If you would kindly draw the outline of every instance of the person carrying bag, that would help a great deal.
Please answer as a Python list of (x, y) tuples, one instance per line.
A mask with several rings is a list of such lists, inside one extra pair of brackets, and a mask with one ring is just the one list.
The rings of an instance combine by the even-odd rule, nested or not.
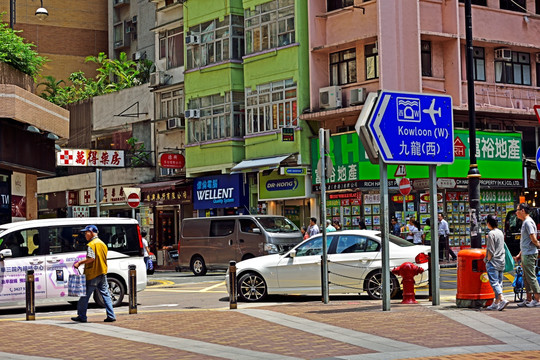
[(68, 284), (68, 296), (79, 297), (86, 296), (86, 276), (83, 274), (81, 274), (79, 269), (77, 269), (77, 273), (69, 275)]

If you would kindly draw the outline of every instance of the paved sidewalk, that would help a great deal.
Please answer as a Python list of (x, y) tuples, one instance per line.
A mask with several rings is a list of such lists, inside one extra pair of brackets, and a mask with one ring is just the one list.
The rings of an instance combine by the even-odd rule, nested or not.
[(503, 312), (491, 312), (486, 310), (460, 309), (449, 303), (434, 307), (426, 300), (421, 300), (419, 305), (404, 305), (392, 300), (391, 311), (383, 312), (379, 301), (332, 301), (326, 305), (319, 302), (300, 302), (284, 304), (265, 304), (261, 307), (239, 302), (239, 309), (139, 311), (135, 316), (120, 312), (116, 323), (103, 323), (104, 313), (89, 314), (89, 324), (74, 323), (65, 315), (52, 316), (34, 321), (1, 321), (0, 325), (4, 336), (0, 353), (2, 359), (176, 359), (397, 359), (409, 358), (432, 359), (540, 359), (540, 308), (517, 308), (513, 302)]

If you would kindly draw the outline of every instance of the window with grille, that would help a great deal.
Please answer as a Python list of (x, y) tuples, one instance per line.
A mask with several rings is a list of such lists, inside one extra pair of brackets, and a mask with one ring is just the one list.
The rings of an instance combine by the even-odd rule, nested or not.
[(366, 80), (369, 80), (379, 78), (379, 59), (377, 45), (376, 43), (374, 44), (365, 45), (364, 49), (365, 63)]
[(337, 10), (338, 9), (354, 5), (354, 0), (327, 0), (327, 11)]
[(244, 39), (243, 16), (231, 15), (225, 17), (222, 21), (215, 19), (190, 27), (190, 34), (199, 35), (200, 39), (200, 44), (187, 47), (187, 69), (192, 69), (234, 59), (240, 61), (243, 55), (244, 43)]
[(244, 94), (240, 92), (228, 92), (223, 95), (218, 94), (192, 99), (188, 102), (188, 109), (200, 109), (200, 118), (192, 119), (188, 119), (188, 144), (208, 141), (240, 137), (244, 136)]
[(474, 47), (473, 50), (473, 77), (475, 81), (484, 81), (486, 80), (485, 75), (485, 51), (483, 47)]
[(254, 53), (265, 50), (288, 45), (295, 42), (295, 23), (294, 0), (275, 0), (257, 6), (252, 10), (246, 9), (244, 15), (245, 20), (246, 44), (246, 54)]
[(353, 49), (346, 50), (330, 54), (330, 85), (341, 85), (353, 83), (357, 82), (356, 69), (356, 51), (357, 50)]
[(495, 61), (495, 79), (497, 83), (515, 84), (526, 85), (531, 85), (531, 74), (530, 53), (512, 52), (511, 60)]
[(526, 7), (527, 0), (500, 0), (500, 8), (502, 9), (519, 12), (527, 12)]
[(168, 118), (180, 116), (184, 114), (184, 98), (183, 89), (177, 89), (172, 91), (164, 92), (160, 93), (160, 114), (159, 118), (163, 119)]
[(432, 76), (432, 57), (431, 42), (429, 41), (421, 41), (421, 60), (422, 76)]
[(183, 36), (182, 28), (180, 27), (174, 29), (162, 32), (159, 35), (159, 59), (166, 58), (167, 69), (179, 67), (184, 65), (183, 50), (184, 43)]
[(294, 127), (298, 125), (297, 114), (297, 84), (291, 79), (258, 85), (254, 90), (248, 87), (245, 91), (246, 97), (246, 134), (252, 134), (275, 130), (285, 127)]

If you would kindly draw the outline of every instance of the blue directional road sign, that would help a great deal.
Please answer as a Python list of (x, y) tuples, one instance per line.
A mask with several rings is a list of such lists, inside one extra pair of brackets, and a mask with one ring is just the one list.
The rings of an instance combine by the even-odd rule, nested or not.
[(384, 163), (403, 164), (450, 164), (454, 162), (452, 97), (448, 96), (416, 93), (401, 93), (382, 90), (380, 94), (368, 126), (383, 159)]
[(540, 146), (537, 150), (536, 157), (536, 163), (538, 171), (540, 171)]

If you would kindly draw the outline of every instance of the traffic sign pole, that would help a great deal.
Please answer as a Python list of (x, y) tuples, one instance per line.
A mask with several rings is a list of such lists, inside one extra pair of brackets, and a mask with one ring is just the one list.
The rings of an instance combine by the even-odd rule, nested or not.
[(380, 175), (380, 187), (381, 209), (381, 235), (382, 257), (382, 289), (383, 311), (390, 311), (390, 280), (389, 257), (389, 230), (388, 211), (389, 207), (388, 188), (388, 181), (387, 166), (384, 162), (382, 156), (379, 157)]
[(327, 255), (326, 213), (326, 170), (325, 165), (327, 158), (325, 148), (330, 145), (325, 143), (329, 138), (326, 134), (327, 130), (321, 128), (319, 131), (319, 146), (321, 162), (321, 171), (320, 175), (321, 179), (321, 199), (322, 211), (320, 224), (323, 236), (323, 251), (321, 262), (321, 282), (323, 303), (328, 305), (329, 301), (328, 280)]
[(431, 285), (432, 305), (440, 305), (440, 298), (439, 279), (440, 275), (439, 264), (439, 250), (438, 227), (437, 191), (437, 184), (436, 165), (429, 165), (429, 184), (430, 202), (431, 234), (431, 248), (429, 281)]

